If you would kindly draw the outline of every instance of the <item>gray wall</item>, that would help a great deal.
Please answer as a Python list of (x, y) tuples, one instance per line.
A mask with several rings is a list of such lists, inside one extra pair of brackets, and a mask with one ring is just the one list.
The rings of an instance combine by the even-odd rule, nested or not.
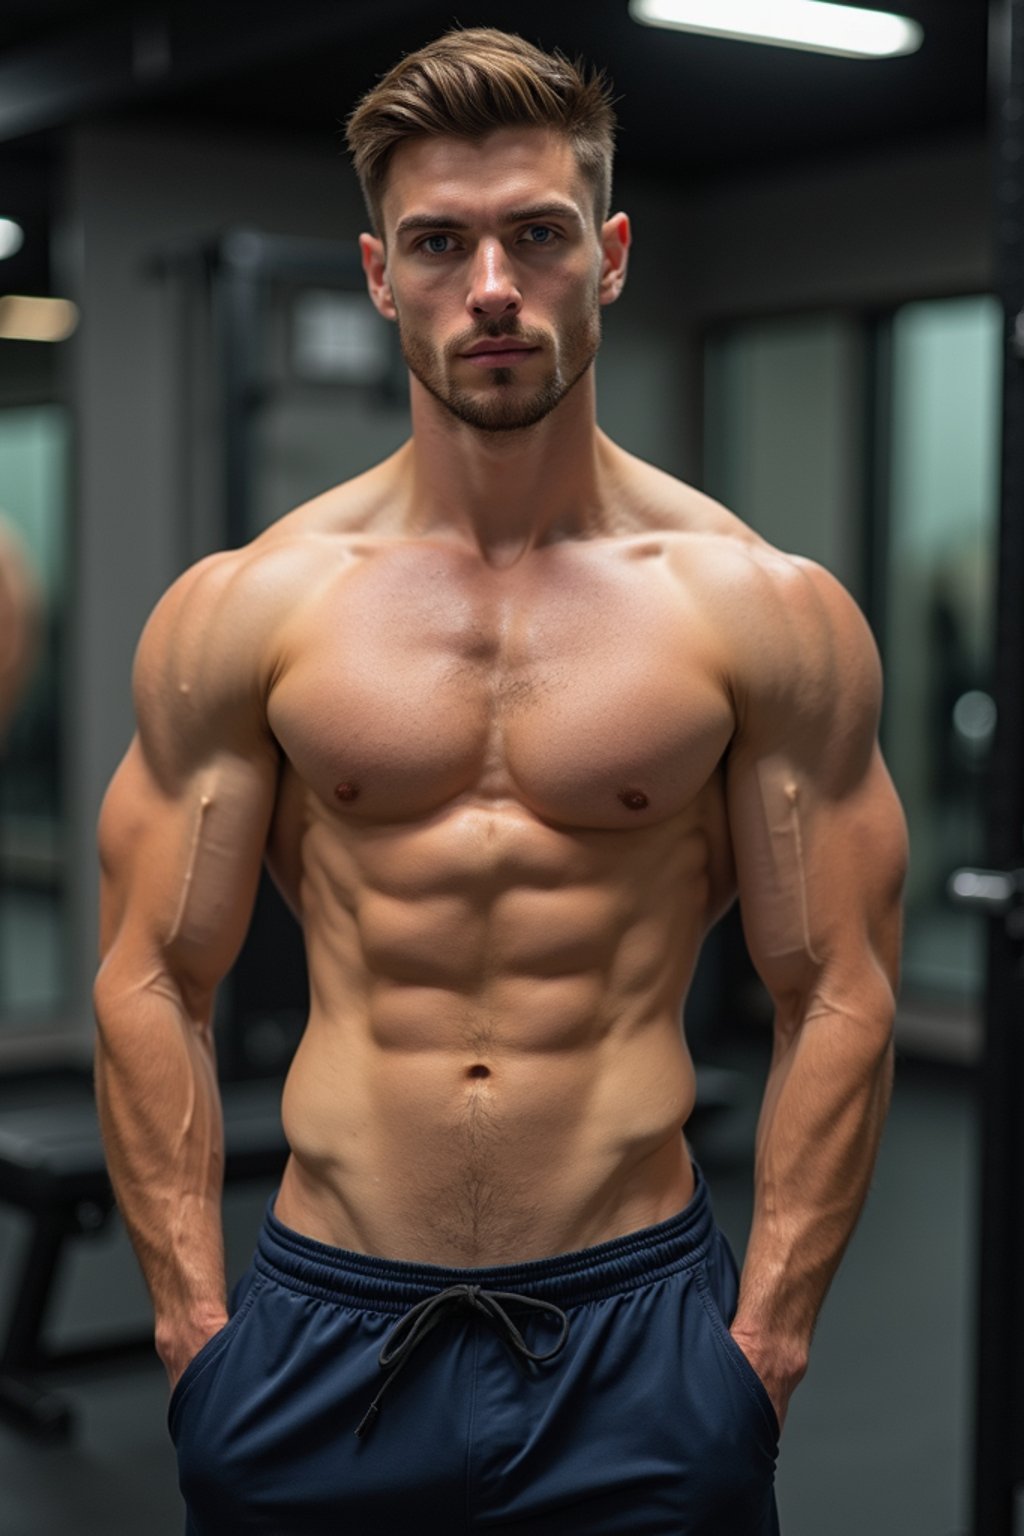
[[(104, 788), (131, 734), (129, 667), (140, 629), (156, 598), (201, 546), (204, 498), (210, 494), (216, 423), (212, 396), (188, 404), (207, 423), (198, 464), (182, 465), (176, 364), (182, 339), (182, 317), (146, 264), (166, 244), (204, 240), (233, 225), (332, 238), (352, 238), (364, 224), (356, 188), (329, 131), (318, 144), (193, 133), (153, 126), (79, 128), (69, 141), (59, 279), (84, 316), (72, 349), (72, 391), (78, 434), (75, 576), (68, 758), (74, 950), (72, 1007), (65, 1026), (85, 1049), (92, 1031), (88, 997), (96, 948), (95, 818)], [(713, 320), (816, 306), (856, 305), (992, 287), (988, 155), (984, 142), (971, 137), (799, 172), (737, 178), (696, 191), (638, 182), (617, 186), (615, 202), (631, 212), (636, 240), (627, 295), (606, 315), (605, 343), (598, 371), (601, 424), (625, 446), (686, 479), (701, 480), (702, 329)]]

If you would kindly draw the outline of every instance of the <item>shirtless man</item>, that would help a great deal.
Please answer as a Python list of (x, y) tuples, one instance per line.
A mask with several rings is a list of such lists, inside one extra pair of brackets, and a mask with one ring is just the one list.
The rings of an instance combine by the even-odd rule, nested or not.
[[(173, 1386), (170, 1416), (192, 1536), (483, 1532), (614, 1536), (764, 1536), (778, 1529), (772, 1488), (779, 1427), (806, 1364), (813, 1323), (866, 1194), (888, 1098), (905, 825), (875, 742), (881, 678), (866, 623), (835, 580), (808, 562), (775, 552), (714, 501), (621, 451), (595, 426), (594, 368), (600, 309), (623, 290), (631, 232), (624, 213), (608, 217), (612, 116), (604, 84), (506, 34), (467, 29), (404, 59), (356, 108), (348, 133), (376, 232), (360, 238), (370, 298), (399, 329), (411, 376), (412, 438), (389, 460), (287, 515), (247, 547), (207, 558), (176, 581), (145, 627), (134, 674), (138, 729), (101, 812), (103, 962), (97, 982), (99, 1096), (114, 1185), (154, 1300), (157, 1345)], [(283, 1093), (290, 1158), (249, 1269), (227, 1304), (221, 1231), (221, 1131), (211, 1026), (214, 992), (242, 944), (264, 856), (305, 930), (312, 1011)], [(703, 937), (739, 892), (750, 952), (776, 1004), (775, 1045), (757, 1138), (755, 1212), (740, 1283), (682, 1134), (696, 1091), (679, 1012)]]

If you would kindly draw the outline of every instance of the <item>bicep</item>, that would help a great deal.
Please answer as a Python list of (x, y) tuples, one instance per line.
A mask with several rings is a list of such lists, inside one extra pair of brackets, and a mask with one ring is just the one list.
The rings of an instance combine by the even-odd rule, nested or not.
[(169, 976), (181, 992), (205, 1002), (236, 957), (250, 919), (277, 788), (279, 751), (266, 723), (259, 658), (258, 609), (248, 586), (238, 581), (239, 562), (231, 552), (202, 561), (176, 581), (151, 615), (140, 642), (132, 678), (138, 731), (108, 790), (100, 818), (103, 973), (131, 986)]
[(874, 746), (858, 779), (836, 796), (819, 782), (812, 768), (781, 750), (733, 765), (729, 780), (729, 804), (742, 918), (751, 958), (778, 1007), (803, 1013), (816, 992), (845, 1011), (872, 1010), (876, 993), (892, 993), (897, 983), (900, 935), (900, 899), (906, 863), (906, 834), (902, 811), (880, 753)]
[(99, 834), (101, 866), (101, 953), (106, 971), (124, 971), (135, 980), (162, 973), (203, 997), (210, 994), (236, 958), (251, 916), (276, 789), (277, 760), (265, 749), (244, 755), (223, 748), (206, 753), (172, 784), (162, 782), (148, 761), (141, 740), (136, 737), (111, 783), (101, 811)]

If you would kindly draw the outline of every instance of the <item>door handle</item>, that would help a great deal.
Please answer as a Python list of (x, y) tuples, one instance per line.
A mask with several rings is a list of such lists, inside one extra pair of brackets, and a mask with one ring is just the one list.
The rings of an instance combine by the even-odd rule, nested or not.
[(996, 871), (967, 867), (954, 870), (947, 881), (947, 894), (954, 905), (985, 912), (992, 915), (1001, 915), (1009, 911), (1017, 899), (1024, 895), (1024, 871)]
[(992, 917), (1004, 916), (1009, 935), (1015, 939), (1024, 938), (1024, 869), (1004, 871), (967, 867), (954, 870), (947, 881), (946, 891), (951, 902), (958, 907)]

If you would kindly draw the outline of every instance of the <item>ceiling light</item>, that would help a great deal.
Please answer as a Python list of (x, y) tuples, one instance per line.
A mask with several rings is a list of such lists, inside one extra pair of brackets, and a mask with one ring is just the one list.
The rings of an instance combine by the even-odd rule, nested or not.
[(59, 342), (71, 335), (78, 326), (79, 310), (70, 300), (7, 295), (0, 298), (0, 339), (9, 339), (48, 342)]
[(20, 225), (8, 218), (0, 218), (0, 260), (9, 257), (19, 250), (24, 242), (24, 233)]
[(918, 23), (895, 14), (821, 0), (630, 0), (629, 11), (633, 19), (648, 25), (848, 57), (877, 59), (915, 52), (921, 47), (924, 31)]

